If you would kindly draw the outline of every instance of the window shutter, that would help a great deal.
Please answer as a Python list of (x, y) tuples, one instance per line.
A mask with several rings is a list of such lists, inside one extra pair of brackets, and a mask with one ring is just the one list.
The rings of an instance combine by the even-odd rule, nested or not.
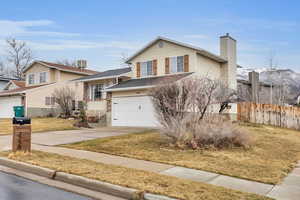
[(189, 55), (184, 55), (184, 72), (189, 72)]
[(153, 60), (153, 75), (157, 75), (157, 60)]
[(165, 57), (165, 74), (169, 74), (170, 72), (170, 61), (168, 60), (170, 60), (168, 56), (166, 59)]
[(136, 65), (136, 71), (137, 75), (136, 73), (137, 77), (140, 77), (141, 73), (141, 71), (140, 62), (137, 62)]

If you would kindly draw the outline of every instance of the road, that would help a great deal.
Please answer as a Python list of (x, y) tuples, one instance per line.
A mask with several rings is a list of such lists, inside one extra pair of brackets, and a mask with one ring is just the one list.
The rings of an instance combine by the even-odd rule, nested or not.
[(92, 200), (89, 198), (72, 193), (42, 184), (13, 175), (0, 172), (0, 200)]

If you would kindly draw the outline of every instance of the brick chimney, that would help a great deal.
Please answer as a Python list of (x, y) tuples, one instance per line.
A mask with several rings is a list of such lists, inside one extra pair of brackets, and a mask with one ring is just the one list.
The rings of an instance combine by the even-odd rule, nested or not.
[(237, 72), (237, 57), (236, 44), (236, 40), (229, 35), (229, 32), (225, 35), (220, 37), (220, 56), (227, 60), (227, 62), (223, 64), (222, 65), (222, 71), (223, 79), (226, 84), (228, 84), (228, 87), (236, 90), (237, 88), (237, 80), (236, 76)]

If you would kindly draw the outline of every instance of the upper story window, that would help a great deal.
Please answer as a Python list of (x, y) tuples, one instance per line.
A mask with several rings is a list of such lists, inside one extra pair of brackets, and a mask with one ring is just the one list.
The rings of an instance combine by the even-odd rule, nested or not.
[(171, 73), (185, 72), (184, 71), (184, 56), (177, 56), (175, 57), (170, 57), (170, 65)]
[(144, 76), (149, 76), (153, 75), (153, 61), (149, 61), (145, 62), (141, 62), (141, 74), (142, 78)]
[(39, 76), (40, 80), (39, 79), (40, 83), (46, 83), (47, 81), (47, 72), (41, 72), (40, 74), (40, 78)]
[(34, 84), (35, 82), (35, 74), (29, 74), (28, 77), (28, 84)]

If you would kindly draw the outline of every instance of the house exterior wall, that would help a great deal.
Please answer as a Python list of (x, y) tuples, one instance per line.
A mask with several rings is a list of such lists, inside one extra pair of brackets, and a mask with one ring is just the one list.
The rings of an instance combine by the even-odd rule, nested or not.
[(141, 96), (148, 95), (148, 91), (150, 90), (142, 89), (144, 90), (136, 90), (122, 91), (118, 91), (112, 92), (112, 98), (124, 97), (135, 96)]
[(112, 85), (114, 80), (112, 79), (105, 79), (103, 80), (97, 80), (88, 82), (87, 85), (88, 87), (85, 88), (86, 91), (83, 93), (87, 94), (87, 115), (92, 116), (100, 116), (104, 114), (107, 110), (107, 94), (106, 96), (105, 94), (106, 98), (99, 100), (92, 101), (90, 95), (90, 88), (92, 85), (99, 84), (104, 84), (104, 86)]
[[(53, 73), (50, 72), (50, 68), (49, 68), (38, 63), (35, 63), (31, 68), (27, 70), (25, 74), (26, 78), (26, 86), (38, 85), (42, 85), (51, 83), (55, 82), (55, 78), (53, 77)], [(31, 74), (35, 74), (39, 73), (42, 72), (47, 72), (49, 77), (48, 78), (48, 82), (46, 83), (38, 84), (34, 83), (36, 84), (29, 84), (28, 81), (28, 75)], [(36, 74), (35, 76), (35, 79), (37, 79), (40, 77), (36, 77)]]
[[(50, 83), (61, 82), (76, 79), (85, 76), (85, 75), (78, 74), (69, 72), (65, 72), (55, 69), (47, 67), (38, 63), (35, 63), (31, 68), (27, 70), (25, 74), (26, 76), (26, 86), (39, 85), (49, 84)], [(37, 83), (33, 84), (28, 84), (28, 74), (37, 74), (41, 72), (47, 72), (48, 74), (47, 81), (46, 83), (38, 84)], [(40, 77), (36, 77), (35, 75), (35, 79), (37, 79)]]
[(66, 81), (75, 79), (85, 76), (83, 75), (72, 73), (71, 73), (60, 71), (60, 79), (57, 79), (57, 81)]
[(160, 76), (165, 75), (165, 58), (167, 57), (180, 56), (189, 55), (189, 60), (190, 72), (192, 67), (197, 65), (197, 60), (196, 51), (189, 48), (183, 47), (166, 41), (162, 41), (164, 46), (160, 47), (159, 44), (160, 41), (158, 41), (132, 60), (131, 59), (132, 67), (132, 77), (135, 78), (137, 77), (136, 67), (136, 63), (139, 62), (143, 62), (157, 59), (157, 76)]
[(70, 81), (64, 81), (66, 82), (61, 82), (43, 86), (29, 90), (26, 91), (26, 112), (28, 117), (44, 117), (50, 114), (50, 113), (54, 114), (58, 114), (59, 110), (58, 105), (53, 106), (49, 105), (46, 105), (45, 102), (46, 97), (52, 97), (52, 93), (53, 94), (55, 89), (59, 89), (65, 87), (69, 87), (75, 91), (75, 100), (78, 101), (83, 101), (83, 83), (81, 83)]
[(196, 75), (198, 75), (202, 77), (207, 77), (213, 79), (220, 79), (221, 75), (221, 64), (209, 58), (203, 56), (199, 54), (197, 54), (197, 65), (193, 66), (191, 66), (191, 71), (196, 72)]

